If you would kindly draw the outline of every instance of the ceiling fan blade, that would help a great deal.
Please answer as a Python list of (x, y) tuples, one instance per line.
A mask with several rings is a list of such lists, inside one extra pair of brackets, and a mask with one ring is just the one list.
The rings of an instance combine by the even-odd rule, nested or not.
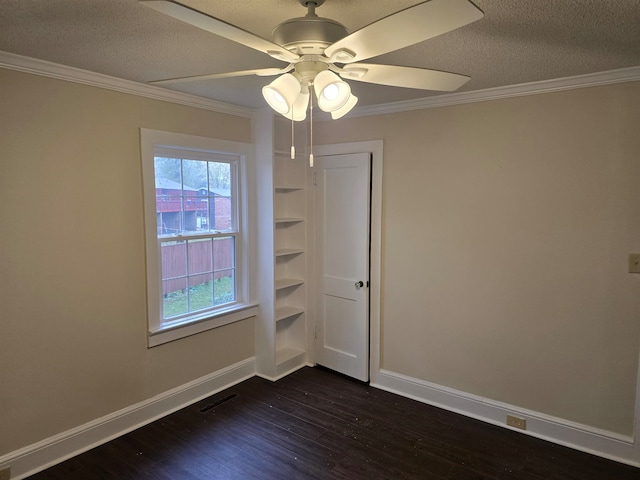
[(273, 76), (289, 72), (295, 65), (291, 64), (282, 69), (276, 68), (270, 68), (229, 72), (213, 74), (206, 74), (202, 75), (181, 77), (158, 80), (147, 82), (150, 84), (158, 85), (179, 83), (195, 81), (220, 79), (225, 78), (254, 75), (261, 76)]
[(171, 0), (139, 0), (139, 3), (181, 21), (267, 54), (274, 58), (284, 61), (293, 61), (299, 58), (298, 55), (272, 42), (247, 31), (175, 1)]
[(324, 55), (333, 61), (346, 64), (360, 61), (409, 46), (458, 28), (480, 19), (485, 14), (468, 0), (431, 0), (408, 8), (377, 21), (359, 30), (336, 42), (325, 49)]
[(409, 67), (358, 63), (359, 64), (347, 65), (341, 69), (334, 69), (342, 78), (364, 82), (399, 87), (440, 91), (455, 91), (468, 81), (470, 77), (457, 74), (433, 70)]

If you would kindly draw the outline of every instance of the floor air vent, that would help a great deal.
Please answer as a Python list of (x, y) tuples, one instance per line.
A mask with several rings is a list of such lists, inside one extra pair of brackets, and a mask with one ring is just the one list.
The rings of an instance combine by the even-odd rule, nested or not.
[(216, 407), (236, 397), (238, 395), (236, 394), (231, 394), (219, 400), (200, 409), (200, 412), (203, 413), (207, 412)]

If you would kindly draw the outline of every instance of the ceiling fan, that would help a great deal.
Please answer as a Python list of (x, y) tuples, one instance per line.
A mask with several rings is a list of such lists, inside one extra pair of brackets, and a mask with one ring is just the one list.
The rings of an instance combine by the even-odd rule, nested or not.
[(334, 119), (342, 117), (356, 105), (358, 99), (351, 92), (350, 85), (342, 79), (399, 87), (453, 92), (469, 80), (467, 76), (451, 73), (419, 68), (363, 63), (367, 59), (412, 45), (471, 23), (483, 17), (483, 12), (468, 0), (430, 0), (405, 9), (377, 21), (351, 34), (337, 21), (317, 16), (314, 10), (326, 0), (297, 0), (308, 10), (306, 16), (288, 19), (273, 30), (273, 42), (173, 0), (140, 0), (141, 4), (174, 18), (259, 51), (288, 64), (282, 68), (270, 68), (158, 80), (149, 83), (163, 84), (251, 75), (279, 76), (262, 90), (265, 100), (277, 112), (294, 121), (304, 121), (313, 89), (320, 109), (331, 114)]

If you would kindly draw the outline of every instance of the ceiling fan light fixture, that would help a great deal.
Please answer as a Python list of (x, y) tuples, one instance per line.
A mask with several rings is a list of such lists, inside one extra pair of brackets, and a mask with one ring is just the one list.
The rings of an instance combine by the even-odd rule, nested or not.
[(351, 94), (348, 99), (346, 103), (340, 108), (332, 112), (331, 113), (331, 118), (335, 120), (340, 118), (350, 112), (357, 103), (359, 98), (352, 94)]
[(343, 107), (347, 102), (351, 94), (351, 90), (349, 85), (332, 72), (328, 70), (323, 70), (315, 78), (313, 83), (318, 102), (319, 108), (326, 112), (333, 112)]
[(294, 121), (303, 121), (306, 119), (306, 115), (309, 102), (309, 92), (301, 92), (296, 99), (292, 106), (291, 111), (283, 115), (287, 118)]
[(289, 113), (296, 100), (300, 94), (301, 88), (299, 81), (293, 74), (284, 74), (279, 77), (266, 86), (262, 88), (262, 94), (269, 106), (279, 113), (285, 115)]

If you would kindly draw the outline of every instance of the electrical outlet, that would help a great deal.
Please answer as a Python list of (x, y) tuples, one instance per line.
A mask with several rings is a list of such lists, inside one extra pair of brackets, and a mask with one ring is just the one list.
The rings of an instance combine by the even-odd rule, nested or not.
[(10, 480), (11, 474), (11, 470), (10, 466), (5, 466), (7, 467), (0, 468), (0, 480)]
[(516, 428), (524, 430), (526, 430), (526, 419), (513, 416), (509, 415), (507, 415), (507, 425)]
[(628, 259), (629, 267), (629, 273), (640, 273), (640, 254), (629, 254), (629, 261)]

